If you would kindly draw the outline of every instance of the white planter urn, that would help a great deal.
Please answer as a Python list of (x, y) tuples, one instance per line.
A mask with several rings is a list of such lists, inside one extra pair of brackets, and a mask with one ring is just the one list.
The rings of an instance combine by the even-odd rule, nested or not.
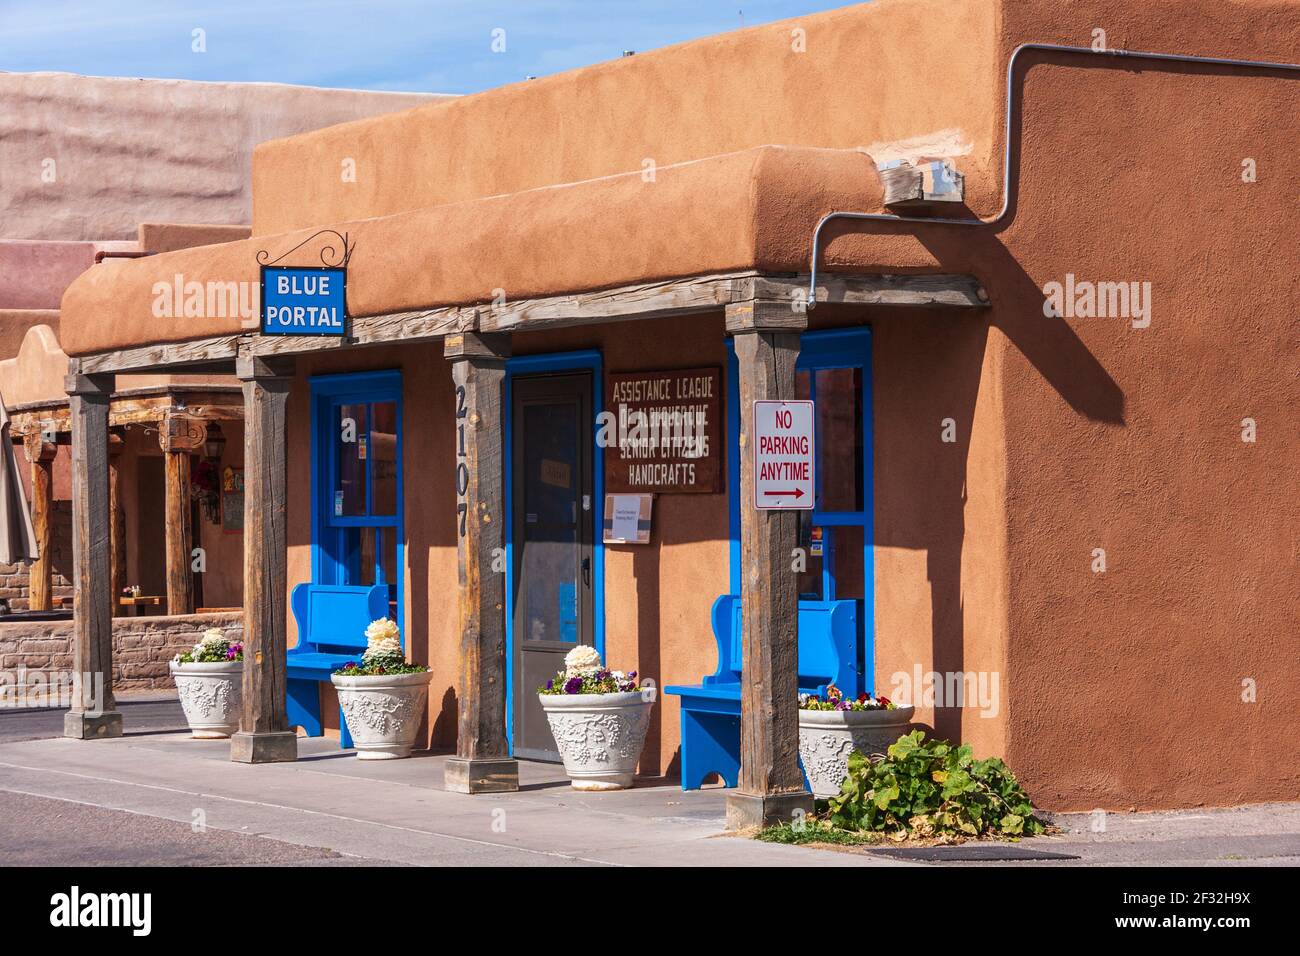
[(214, 663), (179, 663), (172, 661), (170, 671), (177, 688), (179, 698), (193, 737), (199, 739), (215, 739), (228, 737), (238, 730), (241, 708), (243, 663), (238, 661)]
[(431, 672), (405, 674), (355, 676), (331, 675), (331, 680), (338, 693), (341, 709), (359, 759), (370, 760), (406, 758), (410, 754), (425, 706)]
[(620, 790), (631, 787), (635, 770), (642, 750), (657, 689), (652, 684), (635, 691), (601, 694), (538, 694), (573, 789), (586, 791)]
[(838, 795), (848, 771), (848, 757), (855, 749), (868, 756), (884, 753), (886, 749), (908, 730), (915, 708), (908, 706), (890, 710), (886, 709), (859, 711), (799, 710), (799, 750), (803, 767), (814, 797), (827, 798)]

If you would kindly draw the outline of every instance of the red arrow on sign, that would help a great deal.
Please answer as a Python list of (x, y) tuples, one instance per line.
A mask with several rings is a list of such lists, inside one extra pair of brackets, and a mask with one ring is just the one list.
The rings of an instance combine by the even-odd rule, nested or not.
[(804, 494), (800, 488), (797, 488), (791, 491), (765, 491), (763, 492), (765, 496), (791, 496), (797, 499), (802, 497)]

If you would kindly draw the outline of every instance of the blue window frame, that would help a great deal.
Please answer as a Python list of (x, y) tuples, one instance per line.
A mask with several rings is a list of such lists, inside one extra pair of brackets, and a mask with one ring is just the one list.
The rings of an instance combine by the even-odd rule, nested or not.
[(312, 583), (362, 586), (384, 583), (388, 588), (390, 613), (400, 624), (404, 619), (403, 573), (405, 560), (402, 449), (402, 387), (400, 371), (383, 371), (311, 377), (311, 419)]
[[(858, 664), (866, 688), (874, 689), (874, 565), (871, 348), (869, 327), (803, 333), (796, 374), (797, 398), (810, 398), (817, 403), (816, 421), (817, 485), (814, 510), (800, 513), (800, 545), (806, 549), (810, 573), (800, 577), (801, 598), (827, 601), (854, 600), (860, 602)], [(731, 558), (731, 592), (738, 594), (741, 586), (739, 459), (740, 405), (737, 361), (729, 340), (728, 373), (728, 426)]]

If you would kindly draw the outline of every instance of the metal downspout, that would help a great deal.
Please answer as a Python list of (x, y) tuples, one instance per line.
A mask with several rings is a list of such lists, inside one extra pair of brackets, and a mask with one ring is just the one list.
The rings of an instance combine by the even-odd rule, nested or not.
[(964, 219), (837, 211), (825, 215), (818, 223), (813, 234), (809, 289), (806, 304), (811, 310), (816, 304), (817, 263), (821, 233), (827, 223), (836, 219), (848, 219), (887, 222), (933, 223), (966, 226), (993, 225), (1003, 219), (1009, 210), (1011, 198), (1011, 165), (1012, 123), (1015, 88), (1013, 83), (1015, 66), (1021, 54), (1028, 50), (1035, 50), (1164, 61), (1291, 71), (1300, 71), (1300, 64), (1124, 50), (1096, 50), (1086, 47), (1041, 43), (1024, 43), (1015, 48), (1008, 62), (1002, 187), (1003, 201), (1000, 211), (991, 218)]

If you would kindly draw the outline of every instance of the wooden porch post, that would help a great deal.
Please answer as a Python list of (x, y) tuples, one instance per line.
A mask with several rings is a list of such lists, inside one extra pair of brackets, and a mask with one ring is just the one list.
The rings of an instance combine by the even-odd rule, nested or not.
[(24, 455), (30, 466), (32, 491), (31, 516), (38, 552), (37, 558), (31, 565), (29, 575), (29, 609), (47, 611), (52, 609), (52, 581), (51, 528), (53, 504), (53, 465), (57, 452), (57, 445), (43, 440), (40, 433), (29, 433), (23, 437)]
[(739, 369), (740, 412), (741, 582), (742, 617), (741, 760), (738, 788), (727, 795), (727, 827), (734, 830), (787, 822), (799, 811), (811, 813), (814, 801), (804, 784), (798, 761), (797, 588), (792, 562), (797, 540), (797, 515), (794, 511), (757, 510), (754, 506), (753, 406), (755, 401), (795, 398), (795, 367), (799, 352), (799, 332), (806, 327), (806, 313), (787, 302), (754, 299), (727, 306), (726, 329), (733, 336)]
[(114, 383), (113, 375), (82, 375), (73, 373), (66, 378), (65, 388), (70, 397), (72, 441), (72, 462), (73, 560), (75, 593), (73, 639), (73, 665), (78, 681), (71, 709), (65, 715), (64, 736), (82, 739), (117, 737), (122, 735), (122, 715), (117, 711), (112, 686), (112, 639), (108, 457), (108, 428), (109, 406)]
[(296, 761), (297, 754), (296, 733), (288, 727), (286, 708), (287, 547), (286, 524), (286, 423), (287, 401), (292, 380), (292, 364), (241, 353), (237, 360), (237, 374), (243, 385), (245, 416), (244, 597), (244, 660), (241, 728), (232, 738), (231, 761), (250, 763)]
[(119, 599), (122, 591), (125, 572), (125, 548), (124, 507), (121, 494), (121, 462), (125, 444), (123, 436), (116, 432), (110, 432), (109, 440), (110, 524), (111, 556), (110, 560), (111, 572), (111, 612), (113, 616), (121, 616), (122, 606)]
[(510, 335), (466, 333), (446, 336), (444, 350), (451, 362), (456, 394), (455, 407), (459, 622), (460, 629), (457, 752), (445, 766), (445, 789), (466, 794), (518, 790), (518, 762), (509, 757), (506, 736), (504, 522), (504, 389), (505, 363), (510, 354)]
[(165, 458), (165, 532), (167, 613), (173, 615), (194, 613), (194, 595), (191, 556), (193, 541), (191, 498), (191, 453), (194, 441), (202, 440), (202, 428), (196, 439), (188, 434), (189, 419), (169, 413), (158, 434)]

